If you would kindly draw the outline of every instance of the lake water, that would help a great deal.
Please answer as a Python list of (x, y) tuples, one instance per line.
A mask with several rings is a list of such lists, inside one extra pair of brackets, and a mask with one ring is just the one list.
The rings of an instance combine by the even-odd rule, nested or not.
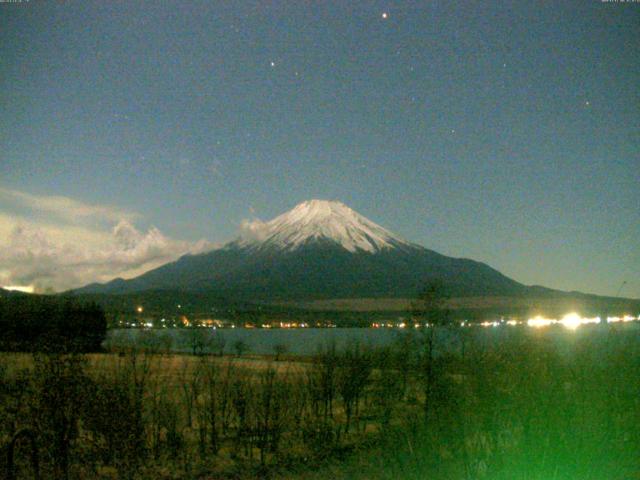
[[(245, 353), (256, 354), (273, 354), (277, 345), (283, 345), (289, 354), (310, 355), (333, 343), (340, 348), (355, 342), (372, 347), (389, 346), (408, 333), (406, 330), (386, 328), (333, 328), (317, 329), (309, 328), (287, 329), (239, 329), (196, 329), (198, 335), (203, 335), (209, 345), (206, 350), (214, 352), (219, 341), (223, 339), (225, 346), (224, 353), (235, 353), (234, 344), (240, 340), (248, 347)], [(553, 344), (562, 351), (570, 351), (573, 345), (586, 338), (597, 343), (608, 342), (613, 333), (617, 338), (631, 339), (640, 343), (640, 323), (635, 322), (626, 324), (582, 326), (576, 330), (568, 330), (558, 325), (538, 329), (525, 326), (504, 326), (485, 328), (477, 326), (453, 329), (439, 329), (437, 343), (446, 350), (460, 350), (464, 344), (472, 343), (489, 346), (522, 335), (542, 339)], [(193, 329), (115, 329), (109, 331), (105, 343), (106, 347), (122, 347), (133, 344), (142, 345), (161, 342), (163, 337), (170, 340), (171, 350), (177, 352), (192, 352)], [(421, 332), (413, 332), (419, 336)]]

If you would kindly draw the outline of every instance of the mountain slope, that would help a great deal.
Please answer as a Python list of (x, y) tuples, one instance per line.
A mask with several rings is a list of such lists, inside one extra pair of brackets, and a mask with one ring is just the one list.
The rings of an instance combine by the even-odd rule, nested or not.
[(486, 265), (469, 259), (451, 258), (404, 240), (338, 202), (311, 200), (268, 222), (253, 222), (247, 225), (247, 234), (217, 250), (197, 255), (188, 255), (130, 280), (117, 279), (104, 285), (93, 284), (77, 291), (81, 293), (126, 293), (157, 289), (176, 289), (201, 292), (208, 291), (220, 296), (257, 300), (377, 297), (410, 297), (415, 295), (429, 279), (438, 278), (446, 284), (453, 295), (516, 295), (524, 293), (527, 288)]

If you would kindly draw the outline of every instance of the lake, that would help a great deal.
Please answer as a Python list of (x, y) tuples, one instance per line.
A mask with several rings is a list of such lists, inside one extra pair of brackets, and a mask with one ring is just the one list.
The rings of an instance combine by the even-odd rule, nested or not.
[[(199, 328), (195, 331), (209, 341), (207, 351), (214, 352), (216, 344), (223, 339), (225, 346), (225, 353), (234, 353), (234, 343), (241, 341), (248, 346), (246, 353), (255, 354), (273, 354), (276, 346), (283, 345), (289, 354), (302, 355), (312, 355), (321, 348), (334, 343), (340, 348), (355, 342), (372, 347), (380, 347), (389, 346), (409, 333), (421, 335), (421, 331), (412, 332), (407, 330), (390, 328), (326, 328), (320, 329), (308, 328), (286, 329), (209, 329)], [(485, 328), (478, 326), (450, 329), (440, 328), (437, 333), (437, 342), (440, 347), (450, 351), (458, 351), (470, 342), (487, 346), (520, 336), (542, 339), (555, 345), (561, 351), (569, 352), (576, 343), (587, 338), (596, 344), (606, 342), (615, 334), (619, 338), (640, 340), (640, 324), (636, 322), (622, 324), (608, 325), (585, 325), (575, 330), (569, 330), (559, 325), (554, 325), (543, 328), (532, 328), (525, 325), (517, 326), (501, 326)], [(171, 350), (175, 352), (191, 352), (193, 329), (170, 329), (113, 329), (108, 331), (105, 348), (117, 348), (133, 344), (142, 345), (160, 341), (161, 338), (170, 339)]]

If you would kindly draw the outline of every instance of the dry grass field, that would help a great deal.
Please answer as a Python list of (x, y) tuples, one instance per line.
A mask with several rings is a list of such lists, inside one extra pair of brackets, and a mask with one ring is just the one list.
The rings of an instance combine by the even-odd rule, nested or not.
[[(513, 336), (494, 346), (467, 345), (465, 351), (435, 357), (427, 335), (419, 333), (390, 348), (376, 351), (355, 345), (340, 351), (329, 349), (303, 360), (275, 361), (271, 357), (201, 356), (147, 353), (131, 350), (119, 353), (80, 355), (0, 354), (1, 442), (5, 448), (12, 436), (23, 428), (33, 432), (39, 445), (41, 478), (68, 479), (234, 479), (267, 478), (318, 480), (326, 478), (345, 479), (562, 479), (625, 480), (640, 478), (640, 347), (635, 330), (614, 330), (578, 336), (569, 356), (558, 353), (542, 332), (521, 337)], [(18, 478), (34, 478), (27, 445), (19, 442), (14, 456)]]

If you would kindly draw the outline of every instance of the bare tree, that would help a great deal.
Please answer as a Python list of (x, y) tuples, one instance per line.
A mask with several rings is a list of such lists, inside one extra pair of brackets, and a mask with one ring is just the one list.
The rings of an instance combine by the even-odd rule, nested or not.
[(203, 384), (203, 391), (202, 400), (198, 405), (198, 413), (199, 443), (201, 455), (206, 453), (207, 436), (209, 445), (214, 454), (218, 452), (220, 446), (219, 433), (221, 427), (220, 422), (221, 410), (220, 406), (222, 402), (220, 398), (223, 393), (223, 380), (219, 363), (210, 357), (203, 357), (199, 363), (198, 368), (202, 370)]
[(96, 440), (101, 440), (105, 446), (104, 459), (118, 469), (120, 478), (133, 478), (139, 465), (144, 461), (147, 453), (146, 431), (148, 426), (148, 390), (156, 391), (148, 386), (152, 379), (156, 379), (151, 369), (151, 358), (147, 355), (142, 355), (136, 348), (132, 348), (125, 356), (118, 358), (114, 366), (108, 370), (102, 370), (96, 377), (93, 383), (93, 391), (87, 397), (91, 399), (87, 404), (87, 409), (83, 419), (83, 428), (87, 429)]
[(424, 412), (425, 422), (429, 422), (430, 409), (433, 395), (433, 389), (438, 372), (435, 367), (437, 333), (443, 327), (450, 325), (451, 321), (451, 315), (447, 305), (449, 297), (445, 285), (441, 280), (436, 279), (428, 282), (411, 306), (411, 315), (413, 322), (417, 322), (422, 328), (418, 329), (421, 333), (420, 338), (421, 347), (420, 360), (420, 377), (422, 381), (424, 400)]
[(359, 413), (360, 398), (368, 382), (372, 369), (372, 360), (370, 354), (359, 343), (354, 343), (346, 348), (339, 360), (339, 367), (337, 371), (336, 379), (337, 389), (341, 396), (346, 418), (345, 429), (345, 433), (349, 432), (352, 416)]
[(200, 393), (202, 380), (201, 376), (203, 372), (201, 368), (194, 367), (187, 359), (184, 359), (180, 372), (180, 382), (181, 394), (187, 417), (187, 425), (190, 429), (193, 425), (193, 412), (196, 401)]
[(83, 355), (51, 353), (34, 356), (35, 372), (34, 370), (36, 392), (38, 429), (44, 440), (49, 447), (53, 461), (55, 478), (65, 480), (69, 478), (69, 466), (72, 443), (78, 436), (81, 409), (78, 404), (78, 399), (85, 398), (89, 382), (85, 372), (86, 360)]
[(238, 357), (242, 356), (245, 353), (249, 350), (249, 345), (245, 342), (244, 341), (239, 339), (234, 342), (233, 347)]
[(203, 355), (208, 349), (212, 343), (212, 337), (209, 330), (204, 328), (194, 327), (190, 327), (188, 334), (188, 340), (189, 346), (193, 355)]
[(273, 349), (275, 354), (275, 358), (276, 362), (281, 360), (283, 355), (284, 355), (288, 352), (288, 348), (286, 344), (276, 344)]
[(211, 340), (210, 346), (214, 353), (219, 356), (223, 356), (226, 344), (226, 340), (224, 336), (220, 331), (216, 330), (215, 334), (212, 335)]

